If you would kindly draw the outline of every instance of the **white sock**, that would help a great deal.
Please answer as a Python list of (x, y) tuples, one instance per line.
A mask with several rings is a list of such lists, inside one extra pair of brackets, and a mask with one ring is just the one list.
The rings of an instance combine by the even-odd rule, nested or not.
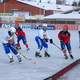
[(18, 56), (16, 57), (20, 56), (19, 52), (16, 56)]
[(8, 57), (10, 58), (14, 58), (13, 57), (11, 53), (8, 53)]
[(37, 52), (40, 52), (40, 49), (37, 49)]
[(46, 48), (44, 48), (44, 51), (48, 52), (48, 49)]

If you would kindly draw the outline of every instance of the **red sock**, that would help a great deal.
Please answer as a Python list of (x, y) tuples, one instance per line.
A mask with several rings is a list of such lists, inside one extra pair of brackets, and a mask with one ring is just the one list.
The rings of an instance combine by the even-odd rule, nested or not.
[(17, 47), (20, 47), (20, 44), (18, 42)]
[(28, 44), (26, 44), (26, 48), (29, 48)]

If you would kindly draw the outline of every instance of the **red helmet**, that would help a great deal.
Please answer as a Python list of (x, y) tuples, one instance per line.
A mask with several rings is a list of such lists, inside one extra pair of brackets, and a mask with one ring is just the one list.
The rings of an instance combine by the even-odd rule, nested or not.
[(15, 25), (18, 26), (19, 26), (19, 21), (15, 21)]

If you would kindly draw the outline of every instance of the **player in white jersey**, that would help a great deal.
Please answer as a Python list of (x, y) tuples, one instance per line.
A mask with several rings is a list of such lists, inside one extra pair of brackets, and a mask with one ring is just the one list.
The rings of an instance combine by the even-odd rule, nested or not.
[(18, 59), (19, 63), (20, 62), (22, 61), (19, 53), (17, 52), (14, 40), (14, 36), (15, 30), (14, 32), (15, 28), (10, 28), (9, 32), (8, 30), (8, 35), (6, 37), (5, 41), (3, 43), (4, 48), (5, 52), (8, 56), (10, 60), (10, 63), (14, 62), (13, 55), (9, 52), (11, 51), (15, 54)]
[(38, 46), (38, 48), (35, 54), (36, 58), (38, 55), (38, 57), (42, 57), (40, 54), (40, 53), (42, 49), (43, 47), (44, 49), (44, 56), (46, 57), (50, 57), (50, 54), (48, 54), (48, 43), (46, 42), (48, 42), (52, 43), (52, 39), (50, 39), (48, 34), (46, 30), (47, 28), (47, 26), (41, 26), (43, 27), (38, 30), (38, 34), (35, 38), (35, 40)]

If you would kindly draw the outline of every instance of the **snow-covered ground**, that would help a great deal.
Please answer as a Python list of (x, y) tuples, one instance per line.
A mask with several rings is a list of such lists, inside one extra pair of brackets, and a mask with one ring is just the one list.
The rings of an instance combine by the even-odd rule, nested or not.
[[(24, 45), (23, 45), (21, 41), (22, 49), (22, 51), (21, 51), (24, 55), (24, 53), (28, 55), (27, 56), (33, 59), (32, 61), (36, 61), (36, 64), (34, 64), (30, 61), (23, 58), (21, 59), (23, 59), (22, 63), (18, 63), (18, 62), (15, 56), (14, 55), (15, 63), (13, 64), (9, 64), (7, 55), (5, 53), (3, 48), (2, 43), (7, 33), (7, 29), (1, 28), (0, 29), (0, 80), (42, 80), (54, 74), (66, 66), (73, 62), (77, 59), (80, 58), (80, 49), (77, 47), (79, 47), (78, 36), (78, 32), (76, 31), (70, 31), (71, 35), (71, 39), (72, 53), (74, 57), (74, 60), (70, 59), (70, 58), (67, 60), (65, 60), (63, 54), (59, 49), (54, 46), (50, 44), (49, 47), (49, 51), (48, 51), (51, 56), (50, 58), (45, 58), (43, 55), (43, 51), (42, 54), (43, 57), (41, 58), (35, 58), (35, 56), (34, 55), (37, 48), (36, 42), (35, 41), (35, 37), (37, 33), (37, 30), (25, 29), (24, 30), (26, 33), (27, 40), (30, 47), (30, 50), (27, 54), (27, 52)], [(51, 38), (53, 38), (54, 43), (55, 43), (59, 46), (60, 46), (59, 43), (59, 41), (57, 35), (59, 31), (57, 30), (50, 30), (48, 31)]]

